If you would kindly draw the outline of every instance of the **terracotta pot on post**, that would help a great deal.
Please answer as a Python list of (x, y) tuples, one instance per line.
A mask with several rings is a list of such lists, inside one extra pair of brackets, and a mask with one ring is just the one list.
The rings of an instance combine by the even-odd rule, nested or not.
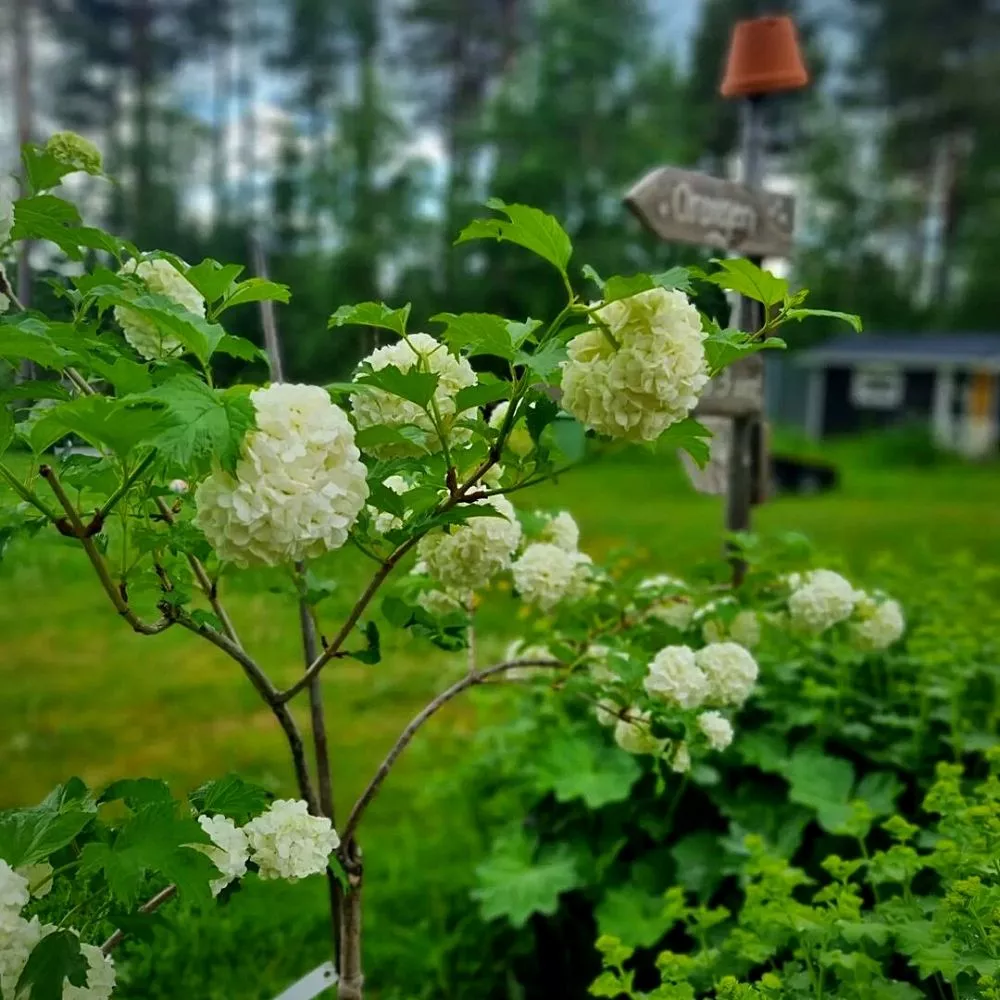
[(809, 76), (801, 56), (795, 24), (790, 16), (769, 16), (736, 22), (732, 33), (725, 73), (719, 91), (726, 98), (759, 96), (783, 91), (799, 89), (808, 84)]

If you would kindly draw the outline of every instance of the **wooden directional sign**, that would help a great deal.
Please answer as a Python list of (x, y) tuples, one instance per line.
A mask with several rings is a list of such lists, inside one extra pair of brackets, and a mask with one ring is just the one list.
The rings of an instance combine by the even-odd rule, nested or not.
[(788, 256), (791, 250), (794, 219), (794, 199), (786, 195), (750, 189), (742, 185), (703, 174), (672, 167), (661, 167), (646, 175), (626, 195), (625, 202), (637, 217), (650, 229), (665, 240), (712, 247), (748, 256)]

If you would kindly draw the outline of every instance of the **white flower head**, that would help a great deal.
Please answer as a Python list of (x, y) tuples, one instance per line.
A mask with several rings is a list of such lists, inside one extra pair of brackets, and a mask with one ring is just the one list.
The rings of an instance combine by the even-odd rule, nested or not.
[(674, 645), (660, 650), (649, 665), (649, 671), (644, 681), (644, 687), (651, 696), (684, 709), (698, 708), (705, 700), (710, 690), (708, 678), (696, 663), (695, 653), (688, 646)]
[(696, 619), (702, 623), (702, 636), (706, 644), (731, 640), (751, 649), (759, 644), (761, 636), (760, 622), (757, 613), (751, 609), (742, 609), (738, 611), (727, 620), (716, 613), (718, 609), (718, 602), (711, 602), (697, 613)]
[(650, 727), (651, 712), (644, 712), (634, 707), (621, 714), (615, 719), (614, 740), (620, 748), (630, 753), (638, 755), (648, 754), (655, 755), (662, 753), (667, 744), (667, 740), (656, 738), (653, 734)]
[[(455, 396), (462, 389), (476, 384), (477, 377), (469, 362), (450, 353), (447, 347), (428, 334), (414, 333), (397, 342), (377, 349), (363, 361), (376, 371), (392, 366), (406, 373), (416, 366), (419, 370), (439, 375), (433, 399), (446, 435), (454, 446), (466, 443), (471, 439), (471, 430), (452, 426), (457, 416)], [(416, 427), (425, 432), (425, 444), (431, 450), (439, 450), (441, 446), (431, 417), (418, 404), (377, 388), (371, 388), (354, 396), (352, 404), (356, 424), (360, 430), (380, 425), (395, 428)], [(394, 442), (371, 446), (371, 452), (380, 457), (419, 455), (424, 449), (415, 443)]]
[(533, 543), (527, 547), (519, 559), (513, 564), (512, 571), (515, 586), (524, 600), (546, 612), (551, 610), (562, 601), (577, 599), (585, 595), (590, 577), (591, 558), (580, 552), (566, 550), (556, 545), (547, 543)]
[(86, 985), (82, 987), (75, 987), (67, 981), (64, 982), (62, 1000), (108, 1000), (112, 995), (116, 982), (116, 973), (112, 957), (104, 955), (100, 948), (92, 944), (81, 943), (81, 951), (88, 964)]
[(198, 817), (199, 824), (212, 841), (213, 846), (199, 844), (191, 846), (207, 855), (222, 875), (222, 878), (211, 881), (211, 889), (214, 897), (233, 881), (242, 877), (246, 872), (246, 865), (249, 855), (248, 836), (228, 818), (220, 815), (212, 816), (203, 815)]
[(453, 614), (467, 612), (473, 596), (472, 591), (448, 591), (435, 588), (422, 591), (417, 598), (418, 605), (435, 617), (443, 617)]
[(630, 440), (654, 441), (668, 426), (682, 419), (693, 409), (708, 379), (701, 316), (681, 291), (655, 288), (603, 306), (595, 315), (610, 331), (617, 348), (598, 326), (574, 337), (568, 344), (569, 359), (563, 363), (562, 406), (588, 427), (608, 436)]
[(728, 719), (718, 711), (710, 710), (700, 714), (697, 719), (697, 725), (707, 740), (712, 749), (720, 751), (725, 750), (732, 742), (734, 735), (733, 727)]
[(802, 577), (788, 599), (788, 608), (793, 626), (813, 634), (819, 634), (850, 617), (859, 596), (848, 580), (833, 571), (821, 569), (809, 572)]
[(298, 800), (275, 800), (267, 811), (252, 820), (243, 828), (248, 840), (251, 860), (258, 866), (260, 877), (264, 879), (284, 878), (293, 881), (325, 871), (330, 855), (341, 842), (328, 817), (310, 815), (306, 802)]
[[(135, 274), (141, 278), (150, 292), (165, 297), (198, 317), (205, 317), (205, 300), (194, 286), (169, 260), (160, 257), (145, 261), (129, 260), (118, 273), (122, 275)], [(116, 306), (113, 313), (126, 338), (139, 354), (148, 359), (161, 358), (181, 353), (183, 348), (182, 342), (169, 334), (162, 333), (153, 321), (125, 306)]]
[(5, 861), (0, 858), (0, 912), (18, 914), (29, 901), (29, 881), (26, 876), (16, 871)]
[(709, 686), (709, 699), (725, 705), (742, 705), (748, 698), (758, 677), (758, 665), (750, 652), (735, 642), (727, 642), (708, 644), (695, 654), (695, 661), (707, 678)]
[(278, 383), (251, 393), (258, 427), (248, 433), (243, 443), (235, 477), (221, 470), (214, 471), (196, 490), (196, 522), (222, 559), (240, 565), (280, 565), (310, 559), (342, 546), (368, 495), (367, 472), (354, 441), (354, 430), (343, 410), (333, 404), (325, 390), (315, 386)]
[(605, 698), (598, 701), (594, 708), (595, 715), (600, 725), (608, 727), (617, 725), (621, 718), (622, 709), (613, 699)]
[(7, 1000), (15, 997), (15, 986), (32, 951), (43, 936), (43, 928), (37, 916), (27, 920), (14, 911), (8, 910), (0, 910), (0, 996)]
[(552, 544), (568, 552), (576, 552), (579, 546), (580, 530), (570, 512), (563, 511), (550, 518), (542, 530), (541, 535), (541, 541)]
[(498, 495), (476, 501), (476, 505), (491, 506), (501, 516), (476, 516), (448, 531), (441, 529), (424, 536), (418, 546), (418, 556), (426, 565), (427, 573), (451, 592), (480, 589), (499, 573), (510, 567), (512, 558), (521, 540), (521, 528), (513, 507), (506, 497)]
[[(522, 412), (511, 429), (506, 441), (506, 448), (519, 457), (524, 457), (534, 450), (534, 442), (523, 418), (524, 407)], [(500, 430), (510, 406), (509, 401), (502, 401), (494, 408), (489, 417), (488, 424), (492, 429)]]
[(688, 745), (684, 740), (677, 743), (670, 761), (670, 767), (673, 772), (681, 774), (689, 772), (691, 768), (692, 762)]
[(888, 598), (879, 600), (864, 594), (857, 604), (855, 613), (858, 620), (851, 623), (850, 628), (851, 635), (856, 645), (861, 649), (867, 651), (880, 651), (886, 649), (901, 638), (905, 630), (905, 618), (901, 605), (896, 601)]

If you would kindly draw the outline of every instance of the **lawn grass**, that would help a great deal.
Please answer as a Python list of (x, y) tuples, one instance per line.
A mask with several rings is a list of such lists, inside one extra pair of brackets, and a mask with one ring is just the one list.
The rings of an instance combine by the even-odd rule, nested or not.
[[(34, 540), (14, 543), (0, 567), (0, 688), (2, 700), (0, 807), (37, 801), (57, 782), (74, 773), (96, 786), (115, 778), (151, 774), (166, 777), (179, 792), (233, 769), (285, 795), (294, 791), (281, 733), (232, 663), (213, 647), (175, 629), (153, 639), (135, 636), (115, 617), (76, 544), (47, 531)], [(918, 469), (873, 464), (856, 445), (828, 451), (842, 469), (842, 486), (828, 495), (777, 498), (755, 511), (754, 526), (763, 536), (790, 531), (806, 533), (822, 551), (839, 553), (861, 580), (884, 557), (905, 561), (917, 571), (937, 553), (968, 549), (984, 562), (1000, 563), (1000, 467), (950, 464)], [(522, 507), (562, 506), (572, 510), (582, 529), (582, 547), (597, 557), (627, 546), (649, 570), (682, 572), (720, 552), (722, 511), (720, 499), (695, 495), (674, 461), (629, 452), (570, 474), (560, 484), (534, 488), (513, 498)], [(464, 660), (385, 628), (383, 662), (373, 667), (347, 660), (329, 666), (325, 688), (340, 817), (407, 720), (464, 667)], [(451, 704), (426, 729), (403, 758), (365, 822), (364, 837), (369, 856), (368, 912), (377, 914), (388, 892), (393, 847), (402, 832), (439, 819), (413, 805), (429, 767), (444, 769), (467, 750), (476, 721), (498, 710), (499, 692), (491, 691)], [(243, 639), (279, 684), (288, 684), (301, 669), (294, 603), (269, 589), (275, 578), (252, 574), (231, 584), (225, 599)], [(331, 628), (362, 588), (370, 567), (359, 553), (347, 550), (332, 563), (340, 586), (321, 608)], [(479, 617), (482, 656), (495, 656), (517, 631), (512, 605), (503, 598)], [(278, 983), (291, 971), (279, 967), (273, 974)], [(321, 906), (321, 892), (308, 905)]]

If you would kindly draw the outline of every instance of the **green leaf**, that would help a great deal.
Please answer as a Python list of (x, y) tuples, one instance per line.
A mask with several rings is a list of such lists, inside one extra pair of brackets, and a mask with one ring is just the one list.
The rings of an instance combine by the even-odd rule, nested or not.
[(6, 389), (0, 390), (0, 403), (21, 403), (43, 399), (67, 400), (71, 397), (68, 392), (59, 382), (52, 380), (27, 380), (13, 385)]
[(522, 927), (535, 912), (552, 916), (557, 911), (560, 894), (582, 886), (584, 882), (569, 846), (562, 842), (546, 850), (538, 851), (536, 843), (521, 830), (495, 843), (490, 857), (476, 869), (478, 887), (472, 891), (472, 897), (479, 902), (481, 914), (485, 920), (505, 918), (516, 928)]
[(207, 258), (186, 270), (185, 277), (198, 290), (208, 303), (213, 303), (227, 294), (244, 268), (240, 265), (231, 264), (225, 265), (213, 259)]
[(885, 771), (867, 773), (858, 784), (852, 797), (864, 800), (876, 817), (890, 815), (895, 812), (895, 803), (905, 786), (893, 772)]
[(86, 845), (81, 854), (80, 875), (103, 874), (115, 899), (127, 906), (135, 905), (148, 874), (157, 874), (176, 884), (183, 894), (203, 899), (209, 897), (208, 882), (218, 874), (210, 860), (186, 845), (208, 843), (207, 838), (198, 823), (189, 816), (177, 816), (177, 804), (172, 800), (155, 800), (139, 806), (110, 843), (92, 842)]
[(74, 172), (74, 168), (54, 156), (43, 148), (32, 144), (24, 144), (21, 150), (21, 159), (24, 170), (24, 177), (31, 192), (36, 194), (58, 185), (63, 177)]
[(581, 274), (584, 278), (593, 282), (602, 292), (605, 286), (605, 282), (593, 266), (589, 264), (584, 264), (581, 269)]
[(359, 385), (368, 385), (408, 400), (423, 408), (427, 407), (437, 388), (440, 376), (434, 372), (421, 371), (415, 366), (404, 372), (396, 366), (390, 365), (377, 370), (365, 366), (355, 380)]
[(641, 768), (634, 757), (602, 744), (583, 734), (559, 733), (552, 738), (539, 753), (532, 766), (532, 781), (537, 790), (543, 793), (551, 791), (559, 803), (581, 799), (589, 809), (598, 809), (607, 804), (627, 800), (632, 788), (641, 775)]
[(69, 929), (58, 929), (42, 938), (31, 952), (18, 980), (13, 994), (21, 1000), (62, 1000), (65, 980), (75, 987), (86, 987), (88, 963), (82, 952), (79, 936)]
[(266, 789), (248, 782), (233, 773), (219, 779), (206, 782), (190, 794), (190, 801), (199, 814), (222, 815), (241, 825), (266, 809), (272, 797)]
[(96, 358), (91, 361), (91, 367), (94, 372), (111, 383), (119, 395), (126, 395), (146, 392), (152, 388), (152, 380), (147, 365), (137, 362), (126, 357), (117, 357), (113, 364)]
[(479, 407), (496, 401), (508, 399), (511, 391), (511, 384), (506, 381), (482, 381), (478, 384), (459, 390), (455, 397), (456, 412), (460, 413), (468, 409)]
[(165, 458), (185, 468), (200, 471), (210, 468), (213, 457), (227, 471), (234, 472), (245, 434), (254, 425), (254, 409), (248, 395), (237, 388), (220, 392), (210, 387), (192, 375), (179, 375), (152, 390), (146, 397), (166, 404), (169, 420), (161, 429), (146, 438), (145, 443), (157, 448)]
[(485, 205), (490, 208), (507, 216), (507, 220), (492, 218), (475, 220), (464, 228), (454, 243), (458, 244), (476, 239), (494, 239), (518, 244), (552, 263), (564, 276), (572, 253), (572, 245), (568, 235), (555, 218), (533, 207), (517, 204), (506, 204), (500, 199), (490, 198)]
[(559, 370), (562, 362), (566, 360), (567, 354), (565, 343), (555, 340), (550, 340), (534, 351), (529, 353), (522, 350), (517, 351), (513, 361), (515, 365), (523, 366), (543, 380), (547, 380)]
[(705, 468), (710, 458), (710, 442), (713, 435), (710, 430), (693, 418), (690, 417), (669, 426), (656, 441), (656, 450), (660, 452), (667, 450), (673, 451), (684, 450), (700, 468)]
[(147, 441), (166, 425), (167, 417), (161, 405), (130, 397), (120, 399), (96, 395), (81, 397), (46, 411), (31, 431), (31, 442), (36, 449), (45, 442), (57, 440), (66, 434), (74, 434), (96, 447), (109, 449), (123, 459), (138, 445)]
[(168, 785), (160, 779), (144, 778), (136, 779), (121, 779), (108, 786), (99, 798), (99, 802), (103, 803), (120, 800), (125, 802), (131, 810), (151, 802), (172, 801), (172, 796)]
[(267, 353), (245, 338), (225, 334), (219, 341), (215, 348), (215, 354), (223, 354), (247, 361), (263, 361), (269, 364), (269, 359)]
[(103, 300), (110, 301), (128, 308), (153, 323), (162, 335), (176, 339), (205, 366), (208, 362), (225, 333), (221, 326), (186, 310), (183, 306), (160, 294), (148, 293), (135, 294), (135, 287), (127, 291), (111, 292), (103, 296)]
[(608, 889), (595, 911), (599, 934), (616, 937), (625, 945), (635, 948), (651, 948), (669, 930), (669, 924), (664, 918), (664, 901), (662, 895), (648, 892), (643, 886), (627, 884)]
[(586, 430), (580, 422), (572, 418), (560, 417), (551, 424), (551, 433), (555, 446), (568, 462), (575, 463), (580, 461), (584, 458), (586, 451)]
[(800, 321), (810, 317), (828, 318), (842, 321), (850, 325), (858, 333), (862, 333), (863, 325), (861, 317), (857, 315), (836, 311), (822, 309), (800, 308), (790, 308), (784, 312), (783, 319)]
[(854, 780), (854, 770), (849, 761), (828, 755), (814, 747), (801, 747), (793, 753), (785, 770), (785, 776), (790, 784), (789, 797), (791, 801), (815, 810), (821, 826), (829, 832), (835, 832), (850, 817), (849, 799)]
[(7, 321), (0, 321), (0, 357), (12, 362), (28, 360), (48, 369), (60, 370), (79, 361), (80, 354), (53, 338), (48, 323), (33, 316), (19, 316)]
[(716, 327), (705, 339), (704, 344), (707, 365), (710, 373), (714, 375), (737, 360), (765, 349), (784, 349), (787, 345), (782, 339), (775, 337), (759, 338), (735, 329), (720, 329)]
[(311, 569), (307, 569), (305, 575), (305, 589), (304, 598), (307, 604), (314, 607), (331, 595), (339, 588), (338, 580), (321, 578)]
[(690, 834), (682, 838), (669, 850), (676, 863), (676, 876), (678, 883), (704, 900), (709, 898), (719, 884), (734, 867), (720, 843), (718, 835), (704, 831)]
[(432, 322), (444, 324), (445, 328), (442, 338), (454, 351), (463, 353), (468, 356), (493, 355), (513, 362), (516, 352), (509, 321), (500, 316), (483, 313), (440, 313), (430, 318)]
[(367, 642), (366, 649), (346, 652), (346, 655), (363, 663), (372, 665), (381, 662), (381, 648), (379, 631), (374, 621), (369, 621), (364, 628), (363, 632)]
[(7, 406), (0, 406), (0, 457), (4, 454), (14, 437), (15, 424), (12, 411)]
[(410, 304), (395, 310), (380, 302), (364, 302), (358, 304), (341, 306), (331, 316), (328, 323), (328, 328), (350, 325), (372, 326), (391, 330), (401, 336), (405, 335), (407, 322), (410, 311)]
[(789, 296), (788, 282), (761, 268), (744, 258), (724, 258), (712, 260), (721, 270), (703, 275), (706, 280), (724, 289), (734, 291), (748, 298), (762, 303), (767, 307), (784, 302)]
[(83, 256), (78, 247), (75, 231), (81, 220), (76, 207), (69, 202), (50, 194), (38, 194), (17, 200), (14, 204), (14, 222), (11, 232), (12, 240), (39, 239), (49, 241), (60, 247), (71, 259), (80, 260)]
[(675, 267), (667, 271), (652, 275), (641, 273), (630, 276), (613, 276), (604, 283), (602, 298), (605, 303), (627, 298), (658, 287), (672, 290), (689, 291), (691, 287), (690, 273), (686, 267)]
[(38, 806), (0, 812), (0, 857), (13, 867), (44, 861), (52, 854), (69, 844), (94, 818), (96, 807), (82, 782), (75, 777), (64, 785), (57, 786)]
[(225, 300), (219, 312), (237, 305), (254, 302), (267, 301), (289, 302), (291, 295), (290, 289), (286, 285), (265, 279), (253, 277), (236, 285)]

